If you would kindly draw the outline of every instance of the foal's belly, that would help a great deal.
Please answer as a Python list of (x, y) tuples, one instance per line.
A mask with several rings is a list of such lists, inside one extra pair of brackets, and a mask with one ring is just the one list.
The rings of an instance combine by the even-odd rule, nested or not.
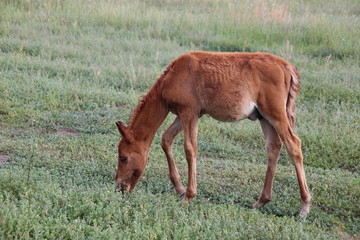
[(217, 120), (225, 122), (230, 122), (237, 121), (248, 118), (252, 120), (256, 120), (258, 116), (257, 117), (258, 114), (255, 103), (251, 102), (245, 103), (234, 102), (236, 103), (226, 103), (213, 105), (206, 107), (204, 112), (212, 117)]

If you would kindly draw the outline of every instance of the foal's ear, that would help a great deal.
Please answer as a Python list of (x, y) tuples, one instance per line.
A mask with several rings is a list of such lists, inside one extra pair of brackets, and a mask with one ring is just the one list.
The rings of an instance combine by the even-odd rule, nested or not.
[(127, 141), (131, 142), (133, 141), (133, 137), (131, 132), (127, 126), (125, 125), (126, 124), (120, 121), (118, 121), (117, 120), (116, 125), (120, 133)]
[(127, 131), (127, 126), (125, 125), (126, 124), (120, 121), (116, 121), (118, 122), (115, 122), (116, 125), (120, 133), (120, 134), (124, 136), (125, 134), (126, 129)]

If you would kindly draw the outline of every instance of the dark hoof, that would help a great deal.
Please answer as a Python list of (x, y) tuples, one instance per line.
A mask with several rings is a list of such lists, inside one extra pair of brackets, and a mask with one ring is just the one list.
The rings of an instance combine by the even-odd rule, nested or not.
[(180, 193), (179, 197), (181, 201), (184, 199), (186, 193), (185, 192), (181, 194)]

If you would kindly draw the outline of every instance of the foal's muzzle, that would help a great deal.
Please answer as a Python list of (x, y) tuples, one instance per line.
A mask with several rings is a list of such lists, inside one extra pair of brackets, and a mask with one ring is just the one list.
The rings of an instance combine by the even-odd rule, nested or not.
[(116, 182), (115, 185), (115, 191), (118, 192), (122, 192), (122, 194), (123, 194), (128, 191), (129, 191), (130, 185), (128, 184), (126, 184), (121, 181), (120, 182)]

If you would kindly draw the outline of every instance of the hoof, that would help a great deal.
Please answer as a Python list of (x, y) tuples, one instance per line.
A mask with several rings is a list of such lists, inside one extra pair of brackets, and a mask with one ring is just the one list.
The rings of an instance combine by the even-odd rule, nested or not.
[(264, 205), (265, 204), (263, 204), (259, 202), (255, 203), (254, 206), (253, 204), (251, 208), (254, 209), (258, 208)]
[(182, 187), (183, 188), (176, 189), (177, 194), (178, 194), (182, 197), (185, 195), (186, 191), (186, 189)]
[(311, 200), (307, 201), (301, 201), (301, 209), (299, 215), (299, 217), (305, 218), (308, 214), (310, 211), (310, 204)]
[(302, 205), (300, 213), (299, 212), (299, 217), (303, 218), (307, 218), (306, 217), (310, 211), (310, 203), (302, 203)]
[(180, 200), (183, 200), (185, 196), (185, 192), (181, 194), (180, 195)]
[(184, 192), (184, 193), (180, 195), (181, 199), (181, 201), (187, 203), (191, 201), (191, 199), (193, 199), (195, 195), (190, 194), (186, 192)]
[(191, 202), (190, 201), (190, 199), (185, 196), (182, 198), (182, 202), (187, 203)]
[(261, 207), (268, 203), (270, 200), (261, 200), (261, 199), (255, 203), (252, 207), (253, 209)]
[(181, 193), (180, 199), (181, 197), (181, 201), (185, 203), (189, 203), (191, 199), (187, 197), (186, 196), (186, 192), (182, 194)]
[(308, 213), (304, 212), (303, 213), (302, 209), (298, 215), (300, 218), (306, 218)]
[(298, 216), (301, 218), (306, 218), (309, 212), (309, 210), (303, 210), (303, 209), (299, 212)]

